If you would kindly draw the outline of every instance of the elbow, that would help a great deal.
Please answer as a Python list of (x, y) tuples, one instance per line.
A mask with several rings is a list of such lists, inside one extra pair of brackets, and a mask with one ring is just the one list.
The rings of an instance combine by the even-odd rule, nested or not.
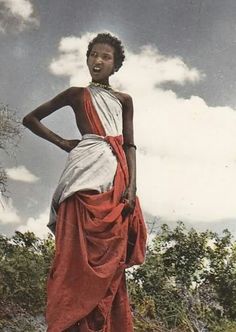
[(23, 118), (22, 123), (25, 127), (29, 127), (30, 123), (30, 117), (27, 115)]
[(25, 127), (30, 128), (32, 125), (34, 121), (33, 117), (29, 114), (27, 115), (23, 118), (22, 123)]

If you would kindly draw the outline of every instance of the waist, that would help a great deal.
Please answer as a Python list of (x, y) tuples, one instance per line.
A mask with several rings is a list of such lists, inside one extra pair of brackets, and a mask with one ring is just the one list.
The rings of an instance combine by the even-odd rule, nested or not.
[(81, 141), (88, 140), (90, 139), (96, 141), (104, 141), (108, 143), (115, 140), (119, 145), (122, 145), (123, 143), (123, 135), (112, 136), (110, 135), (105, 136), (94, 134), (89, 134), (91, 133), (82, 135)]
[(82, 135), (81, 141), (89, 139), (98, 140), (105, 140), (105, 136), (98, 135), (96, 134), (91, 134), (90, 133)]

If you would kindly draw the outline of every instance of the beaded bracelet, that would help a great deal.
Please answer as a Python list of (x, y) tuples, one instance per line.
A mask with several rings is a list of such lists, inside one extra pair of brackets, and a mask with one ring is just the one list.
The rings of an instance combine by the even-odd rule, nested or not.
[(135, 144), (129, 143), (125, 143), (124, 142), (123, 147), (133, 147), (136, 151), (137, 148)]

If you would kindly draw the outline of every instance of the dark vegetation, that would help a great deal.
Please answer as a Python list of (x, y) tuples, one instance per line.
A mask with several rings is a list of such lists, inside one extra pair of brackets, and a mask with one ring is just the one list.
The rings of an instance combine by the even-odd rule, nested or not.
[[(206, 332), (236, 332), (236, 244), (227, 230), (220, 236), (210, 231), (198, 232), (194, 230), (187, 231), (181, 222), (173, 231), (164, 224), (148, 248), (145, 265), (134, 268), (127, 272), (131, 303), (134, 312), (135, 332), (183, 332), (187, 331)], [(45, 291), (46, 279), (54, 251), (54, 240), (52, 235), (43, 240), (38, 238), (32, 233), (28, 232), (24, 233), (17, 232), (10, 239), (0, 235), (0, 331), (16, 331), (35, 332), (44, 331), (43, 326), (36, 320), (43, 316), (45, 305)]]
[[(12, 154), (14, 150), (13, 147), (17, 147), (22, 131), (22, 126), (20, 121), (16, 114), (16, 112), (12, 110), (6, 105), (0, 104), (0, 153)], [(4, 168), (0, 162), (0, 194), (6, 194), (7, 188), (7, 175)]]

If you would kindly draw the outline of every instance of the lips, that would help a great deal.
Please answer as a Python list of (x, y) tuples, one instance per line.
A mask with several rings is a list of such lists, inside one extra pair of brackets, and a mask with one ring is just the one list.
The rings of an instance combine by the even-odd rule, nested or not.
[(93, 67), (93, 72), (95, 73), (99, 73), (101, 71), (101, 67), (96, 65)]

